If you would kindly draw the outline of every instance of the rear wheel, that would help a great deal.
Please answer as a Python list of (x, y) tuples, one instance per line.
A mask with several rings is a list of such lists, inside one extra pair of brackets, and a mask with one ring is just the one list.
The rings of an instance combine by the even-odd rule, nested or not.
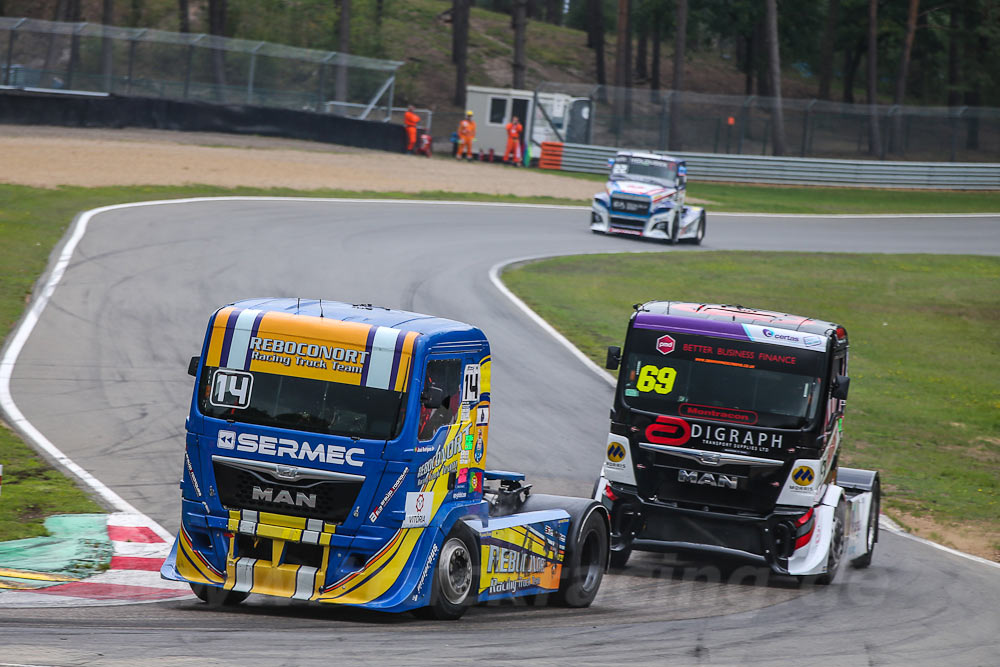
[(466, 529), (456, 525), (443, 543), (435, 571), (430, 606), (416, 610), (418, 616), (440, 620), (455, 620), (461, 617), (469, 606), (473, 603), (478, 592), (478, 562), (476, 558), (476, 542)]
[[(608, 542), (607, 525), (597, 506), (587, 513), (579, 530), (579, 536), (572, 548), (566, 555), (563, 565), (563, 573), (556, 599), (560, 604), (571, 607), (585, 607), (590, 605), (595, 598), (607, 566)], [(576, 530), (577, 526), (571, 526), (571, 530)]]
[(867, 526), (866, 543), (866, 552), (851, 562), (851, 565), (855, 568), (862, 569), (867, 567), (871, 564), (874, 550), (878, 537), (879, 525), (878, 523), (880, 511), (880, 483), (876, 480), (871, 492), (872, 494), (872, 499), (869, 511), (869, 518)]
[(846, 503), (842, 497), (835, 510), (832, 528), (832, 535), (828, 555), (826, 572), (817, 577), (816, 583), (820, 585), (830, 585), (836, 577), (840, 567), (844, 550), (845, 539), (844, 535), (845, 531), (844, 520), (846, 508)]
[(196, 597), (212, 606), (234, 606), (240, 604), (249, 596), (249, 592), (241, 592), (226, 590), (220, 587), (197, 583), (189, 583), (192, 591)]

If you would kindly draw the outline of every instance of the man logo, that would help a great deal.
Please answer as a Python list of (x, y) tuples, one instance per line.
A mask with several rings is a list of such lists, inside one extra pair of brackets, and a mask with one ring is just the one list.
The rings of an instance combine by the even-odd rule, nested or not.
[(217, 447), (220, 449), (234, 449), (235, 447), (236, 432), (220, 430), (217, 437)]
[(795, 483), (800, 486), (809, 486), (814, 481), (815, 477), (813, 469), (808, 466), (800, 466), (793, 471), (792, 478)]
[(625, 448), (620, 444), (616, 442), (613, 442), (609, 444), (607, 451), (607, 457), (609, 461), (616, 463), (620, 462), (625, 458), (626, 454)]

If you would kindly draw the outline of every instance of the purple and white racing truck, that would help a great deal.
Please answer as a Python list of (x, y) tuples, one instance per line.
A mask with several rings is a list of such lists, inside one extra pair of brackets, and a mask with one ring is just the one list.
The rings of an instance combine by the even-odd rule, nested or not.
[(608, 508), (611, 518), (611, 566), (623, 568), (633, 550), (732, 555), (768, 566), (776, 573), (815, 578), (816, 583), (830, 584), (844, 560), (863, 568), (870, 564), (878, 533), (880, 482), (878, 472), (838, 467), (848, 386), (848, 336), (843, 326), (806, 317), (728, 305), (656, 301), (638, 305), (628, 324), (624, 348), (610, 347), (606, 367), (619, 370), (606, 453), (594, 496)]
[(611, 163), (611, 170), (604, 192), (598, 193), (593, 197), (590, 228), (595, 233), (618, 234), (642, 237), (675, 244), (681, 241), (700, 244), (704, 238), (706, 230), (706, 216), (704, 208), (685, 205), (686, 181), (686, 163), (682, 160), (661, 154), (638, 152), (619, 152)]

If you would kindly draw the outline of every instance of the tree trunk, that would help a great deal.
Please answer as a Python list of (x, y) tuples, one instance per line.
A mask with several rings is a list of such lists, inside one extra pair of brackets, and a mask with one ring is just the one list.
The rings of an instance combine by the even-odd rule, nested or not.
[[(986, 55), (989, 51), (989, 39), (983, 32), (977, 36), (975, 31), (976, 23), (983, 20), (972, 3), (965, 4), (964, 23), (967, 37), (965, 41), (965, 56), (964, 61), (970, 69), (969, 88), (964, 94), (964, 104), (969, 107), (979, 107), (982, 102), (982, 77), (979, 73), (979, 63), (985, 62)], [(966, 150), (979, 150), (979, 115), (977, 109), (970, 109), (965, 113), (966, 131)]]
[(770, 88), (770, 77), (768, 69), (768, 61), (765, 19), (761, 18), (754, 27), (754, 42), (757, 44), (755, 56), (755, 66), (757, 82), (757, 93), (759, 96), (766, 97), (771, 95)]
[(676, 27), (673, 66), (673, 76), (669, 120), (669, 136), (668, 147), (670, 151), (682, 151), (682, 142), (680, 135), (680, 118), (681, 108), (680, 99), (684, 86), (684, 72), (686, 49), (686, 40), (688, 13), (688, 0), (676, 0)]
[[(894, 97), (894, 104), (898, 106), (904, 104), (907, 79), (915, 34), (919, 7), (919, 0), (910, 0), (909, 4), (903, 50), (900, 59), (899, 68), (897, 73)], [(891, 137), (891, 151), (896, 152), (902, 151), (902, 115), (897, 112), (893, 118)]]
[(626, 104), (625, 87), (627, 76), (627, 64), (628, 18), (629, 0), (618, 0), (617, 30), (616, 45), (614, 92), (614, 116), (612, 120), (614, 133), (619, 136), (624, 117)]
[(839, 0), (828, 0), (828, 7), (820, 49), (820, 65), (818, 98), (825, 100), (831, 99), (830, 88), (833, 71), (833, 60), (836, 31), (839, 15)]
[(650, 77), (650, 87), (652, 91), (660, 91), (660, 69), (661, 47), (662, 36), (661, 31), (661, 24), (659, 20), (656, 20), (653, 25), (651, 38), (652, 44), (652, 59)]
[[(224, 37), (226, 26), (227, 0), (209, 0), (209, 34), (216, 36)], [(226, 81), (225, 72), (225, 50), (212, 48), (212, 64), (214, 79), (216, 87), (216, 98), (220, 101), (224, 101)]]
[(769, 86), (772, 99), (772, 132), (773, 154), (779, 156), (786, 154), (783, 112), (781, 89), (781, 76), (777, 11), (776, 0), (766, 0), (765, 7), (766, 11), (765, 28), (768, 57)]
[(178, 0), (179, 24), (179, 32), (184, 33), (190, 33), (189, 0)]
[[(340, 14), (338, 22), (338, 52), (345, 55), (350, 53), (350, 43), (352, 12), (351, 0), (340, 0)], [(338, 102), (348, 102), (348, 81), (349, 75), (348, 66), (345, 58), (338, 58), (335, 77), (334, 99)], [(345, 114), (346, 107), (341, 107), (341, 114)]]
[[(104, 81), (104, 90), (110, 93), (112, 90), (113, 41), (110, 36), (106, 34), (102, 34), (101, 47), (101, 70)], [(114, 23), (114, 0), (103, 0), (102, 5), (102, 16), (101, 21), (103, 26), (102, 30), (106, 30), (106, 26), (112, 26)]]
[(878, 0), (869, 0), (868, 17), (869, 21), (868, 28), (867, 77), (867, 100), (869, 107), (869, 153), (882, 158), (882, 147), (877, 104), (877, 12)]
[(557, 25), (561, 25), (562, 21), (562, 4), (561, 0), (546, 0), (545, 6), (546, 8), (546, 13), (545, 18), (546, 22)]
[(470, 4), (471, 0), (453, 0), (452, 24), (453, 36), (453, 59), (456, 65), (456, 78), (454, 100), (455, 105), (464, 108), (466, 104), (466, 95)]
[(605, 44), (604, 35), (604, 27), (603, 4), (602, 0), (588, 0), (587, 13), (588, 47), (594, 50), (595, 58), (596, 81), (599, 87), (598, 94), (599, 98), (602, 102), (606, 102), (606, 78), (604, 48)]
[(954, 2), (951, 8), (949, 26), (948, 61), (947, 78), (947, 106), (957, 106), (961, 105), (962, 94), (961, 87), (962, 83), (960, 61), (960, 44), (961, 38), (959, 25), (960, 9), (960, 2)]
[(512, 22), (514, 33), (513, 76), (513, 88), (518, 89), (525, 89), (526, 59), (525, 48), (527, 21), (527, 0), (514, 0), (512, 11)]
[(384, 0), (377, 0), (375, 8), (375, 18), (376, 26), (380, 28), (382, 24), (382, 22), (384, 11)]
[(636, 51), (636, 57), (635, 76), (637, 81), (644, 81), (648, 79), (649, 73), (647, 65), (648, 59), (649, 23), (645, 21), (640, 23), (638, 31), (638, 39)]
[(852, 48), (848, 48), (844, 53), (844, 62), (843, 103), (852, 104), (855, 102), (854, 95), (855, 77), (864, 48), (863, 38), (859, 38), (858, 43)]
[(756, 30), (752, 30), (745, 38), (745, 78), (744, 95), (749, 96), (754, 94), (754, 78), (756, 55), (757, 48), (759, 48), (759, 44), (756, 38)]

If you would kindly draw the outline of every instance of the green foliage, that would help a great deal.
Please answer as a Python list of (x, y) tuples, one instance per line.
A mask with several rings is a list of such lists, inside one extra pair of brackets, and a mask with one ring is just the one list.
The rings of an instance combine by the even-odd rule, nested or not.
[(620, 345), (632, 303), (655, 298), (742, 304), (828, 319), (846, 325), (851, 339), (851, 396), (845, 421), (845, 464), (881, 470), (887, 506), (915, 514), (928, 514), (938, 519), (1000, 523), (1000, 336), (1000, 292), (1000, 257), (733, 252), (673, 253), (665, 254), (594, 255), (553, 259), (516, 267), (503, 274), (509, 287), (599, 364), (608, 345)]

